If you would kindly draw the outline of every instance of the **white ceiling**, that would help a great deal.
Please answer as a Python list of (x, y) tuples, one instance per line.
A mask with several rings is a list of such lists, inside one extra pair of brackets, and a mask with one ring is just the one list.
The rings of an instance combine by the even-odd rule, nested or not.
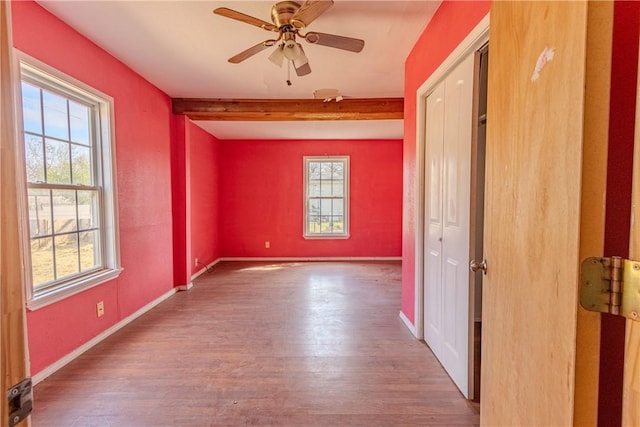
[[(272, 38), (274, 33), (249, 25), (213, 14), (212, 10), (218, 7), (227, 7), (270, 22), (270, 9), (275, 1), (246, 1), (238, 0), (216, 1), (139, 1), (39, 0), (41, 5), (116, 57), (172, 97), (215, 98), (256, 98), (263, 99), (312, 98), (314, 89), (337, 88), (346, 98), (403, 97), (404, 62), (411, 48), (441, 2), (424, 0), (400, 1), (336, 0), (335, 4), (309, 26), (309, 30), (364, 39), (365, 47), (360, 54), (302, 42), (313, 72), (303, 77), (291, 76), (292, 86), (286, 85), (287, 70), (273, 65), (267, 58), (271, 49), (263, 51), (239, 64), (227, 63), (228, 58), (261, 41)], [(363, 121), (283, 122), (196, 122), (204, 129), (220, 139), (338, 139), (403, 138), (403, 120)]]

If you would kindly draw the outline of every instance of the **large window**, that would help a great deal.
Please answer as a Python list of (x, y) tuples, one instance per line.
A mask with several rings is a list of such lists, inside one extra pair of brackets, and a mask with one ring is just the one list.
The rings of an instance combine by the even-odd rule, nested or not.
[(349, 202), (348, 194), (349, 170), (349, 156), (339, 157), (304, 157), (305, 177), (305, 226), (304, 237), (309, 238), (345, 238), (349, 236), (348, 220)]
[(114, 178), (111, 133), (111, 101), (103, 95), (41, 64), (37, 67), (21, 61), (21, 91), (28, 220), (27, 260), (30, 267), (30, 308), (36, 308), (115, 277), (120, 272), (117, 246)]

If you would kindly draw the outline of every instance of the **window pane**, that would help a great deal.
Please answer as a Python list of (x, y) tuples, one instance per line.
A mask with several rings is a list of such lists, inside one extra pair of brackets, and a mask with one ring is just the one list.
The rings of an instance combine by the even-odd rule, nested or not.
[(22, 82), (22, 95), (23, 121), (24, 131), (42, 134), (42, 121), (40, 95), (40, 89), (34, 86), (24, 82)]
[(91, 162), (91, 151), (90, 147), (75, 145), (71, 145), (72, 165), (72, 176), (74, 184), (86, 185), (89, 186), (93, 184)]
[(336, 233), (342, 233), (344, 230), (344, 224), (343, 217), (339, 216), (333, 216), (332, 219), (332, 231)]
[(45, 189), (29, 189), (28, 192), (29, 228), (31, 237), (47, 235), (52, 234), (51, 219), (51, 208), (50, 191)]
[(341, 162), (334, 162), (336, 163), (332, 163), (332, 175), (333, 179), (342, 180), (344, 179), (344, 170), (343, 163)]
[(322, 199), (321, 202), (321, 215), (331, 215), (332, 213), (332, 200), (330, 199)]
[(332, 214), (342, 216), (344, 213), (344, 203), (343, 199), (336, 199), (333, 201), (333, 205)]
[(79, 263), (78, 238), (76, 233), (54, 236), (55, 248), (56, 278), (58, 279), (79, 273)]
[(42, 138), (34, 135), (25, 134), (25, 152), (26, 168), (27, 182), (45, 182), (44, 159), (44, 155)]
[(77, 230), (76, 199), (76, 195), (74, 190), (53, 190), (52, 193), (53, 206), (54, 222), (54, 232), (55, 234), (71, 232)]
[(331, 181), (321, 181), (321, 188), (320, 195), (323, 197), (330, 197), (332, 192), (332, 185)]
[(314, 181), (310, 181), (309, 185), (308, 196), (309, 197), (316, 197), (320, 196), (320, 183), (319, 179)]
[(32, 239), (31, 244), (32, 274), (33, 286), (36, 289), (43, 284), (53, 281), (55, 279), (54, 275), (53, 260), (53, 251), (52, 238), (47, 238)]
[(320, 231), (320, 226), (319, 217), (311, 217), (308, 224), (308, 229), (309, 233), (319, 233)]
[(98, 207), (98, 191), (86, 190), (88, 191), (77, 191), (78, 203), (78, 220), (79, 222), (78, 227), (80, 230), (84, 230), (96, 228), (99, 226), (98, 215), (99, 210)]
[(46, 139), (45, 143), (46, 155), (46, 182), (50, 183), (65, 184), (71, 183), (70, 174), (69, 144), (67, 143), (50, 139)]
[(321, 179), (326, 180), (330, 180), (332, 176), (332, 163), (330, 162), (321, 162)]
[(97, 231), (80, 232), (80, 259), (81, 271), (85, 271), (97, 268), (101, 265), (100, 246), (99, 233)]
[(321, 222), (320, 226), (321, 232), (330, 232), (331, 218), (330, 216), (326, 215), (322, 215), (321, 218)]
[(44, 123), (45, 136), (69, 140), (67, 106), (67, 102), (65, 98), (50, 92), (43, 90)]
[(69, 111), (70, 133), (71, 141), (88, 145), (90, 144), (90, 138), (89, 134), (90, 130), (89, 123), (89, 107), (69, 100)]
[(312, 215), (320, 215), (321, 211), (320, 210), (320, 200), (318, 199), (312, 199), (310, 200), (309, 201), (309, 214)]
[(320, 178), (320, 162), (315, 162), (311, 161), (308, 163), (309, 173), (309, 179), (312, 180), (319, 180)]
[(344, 190), (343, 192), (344, 186), (343, 181), (333, 181), (332, 184), (332, 196), (337, 197), (343, 197), (344, 195)]

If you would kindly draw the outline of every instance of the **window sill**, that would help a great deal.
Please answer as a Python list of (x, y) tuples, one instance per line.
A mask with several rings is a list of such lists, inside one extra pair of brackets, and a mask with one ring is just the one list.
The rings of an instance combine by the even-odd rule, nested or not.
[(345, 235), (303, 235), (304, 240), (345, 240), (350, 238), (349, 234)]
[(55, 303), (74, 295), (114, 279), (118, 277), (123, 270), (121, 267), (116, 269), (108, 269), (70, 283), (66, 285), (48, 291), (44, 291), (32, 297), (26, 304), (28, 310), (33, 311)]

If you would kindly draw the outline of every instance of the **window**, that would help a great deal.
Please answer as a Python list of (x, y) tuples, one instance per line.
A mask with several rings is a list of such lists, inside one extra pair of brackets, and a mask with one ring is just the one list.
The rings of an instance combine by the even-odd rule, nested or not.
[(117, 221), (115, 207), (115, 190), (110, 116), (113, 103), (109, 98), (40, 63), (37, 67), (23, 61), (21, 65), (21, 89), (27, 209), (28, 232), (25, 259), (30, 267), (27, 275), (29, 283), (29, 308), (36, 308), (116, 277), (120, 271), (117, 243)]
[(305, 226), (304, 237), (309, 238), (349, 238), (348, 217), (348, 208), (349, 156), (340, 157), (304, 157), (305, 177)]

